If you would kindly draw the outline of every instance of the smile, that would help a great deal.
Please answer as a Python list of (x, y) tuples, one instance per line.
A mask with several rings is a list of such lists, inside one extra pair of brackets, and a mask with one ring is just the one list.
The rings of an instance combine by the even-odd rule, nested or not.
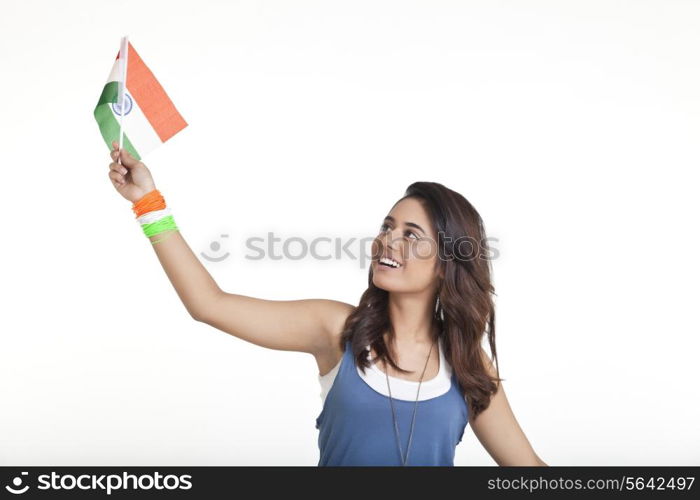
[(388, 267), (393, 269), (397, 269), (401, 267), (402, 267), (402, 265), (396, 261), (392, 259), (384, 257), (383, 257), (378, 261), (378, 265), (384, 267)]

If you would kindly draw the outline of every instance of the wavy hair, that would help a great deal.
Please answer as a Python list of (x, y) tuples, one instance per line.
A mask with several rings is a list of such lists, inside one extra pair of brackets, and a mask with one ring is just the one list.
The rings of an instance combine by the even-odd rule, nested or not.
[[(500, 379), (495, 339), (494, 288), (492, 283), (491, 254), (480, 213), (463, 196), (439, 183), (431, 182), (414, 182), (407, 188), (403, 197), (397, 203), (408, 197), (418, 200), (429, 214), (438, 235), (437, 246), (439, 262), (444, 278), (440, 280), (435, 300), (436, 306), (432, 324), (437, 326), (444, 344), (445, 356), (456, 375), (462, 395), (468, 405), (470, 418), (474, 418), (489, 406), (491, 395), (496, 392)], [(390, 340), (395, 334), (388, 312), (389, 292), (374, 285), (372, 265), (369, 267), (368, 289), (363, 292), (358, 306), (346, 319), (340, 339), (342, 346), (350, 340), (354, 359), (363, 371), (370, 366), (366, 345), (371, 345), (376, 353), (376, 361), (383, 360), (399, 372), (412, 373), (397, 366), (384, 341), (383, 333), (387, 331)], [(481, 341), (486, 334), (496, 368), (496, 378), (492, 377), (487, 370), (482, 356)]]

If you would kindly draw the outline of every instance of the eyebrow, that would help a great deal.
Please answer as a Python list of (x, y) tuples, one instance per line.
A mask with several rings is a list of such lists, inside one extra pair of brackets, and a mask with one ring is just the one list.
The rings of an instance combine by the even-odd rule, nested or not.
[[(416, 228), (422, 232), (423, 234), (427, 234), (426, 233), (421, 226), (415, 223), (411, 222), (405, 222), (405, 225), (408, 226)], [(384, 220), (387, 221), (387, 220), (393, 223), (397, 222), (396, 221), (394, 217), (389, 215), (387, 216), (386, 216)]]

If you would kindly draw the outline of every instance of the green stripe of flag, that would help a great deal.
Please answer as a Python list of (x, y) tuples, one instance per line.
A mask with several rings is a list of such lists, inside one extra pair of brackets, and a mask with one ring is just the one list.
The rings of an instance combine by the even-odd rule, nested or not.
[[(94, 111), (94, 115), (100, 129), (102, 135), (110, 150), (112, 149), (112, 141), (119, 141), (119, 132), (120, 128), (119, 123), (110, 108), (110, 103), (114, 103), (118, 102), (118, 82), (115, 81), (106, 83)], [(142, 160), (140, 156), (126, 134), (124, 132), (122, 148), (128, 151), (138, 161)]]

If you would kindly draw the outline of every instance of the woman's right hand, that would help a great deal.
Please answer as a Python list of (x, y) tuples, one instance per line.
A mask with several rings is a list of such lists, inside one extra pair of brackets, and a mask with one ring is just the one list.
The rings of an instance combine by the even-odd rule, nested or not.
[(112, 141), (113, 149), (110, 154), (113, 161), (110, 165), (109, 177), (116, 190), (125, 198), (133, 203), (137, 201), (149, 192), (155, 189), (155, 185), (150, 172), (143, 162), (137, 160), (125, 149), (121, 149), (121, 165), (117, 162), (119, 155), (118, 145), (117, 141)]

